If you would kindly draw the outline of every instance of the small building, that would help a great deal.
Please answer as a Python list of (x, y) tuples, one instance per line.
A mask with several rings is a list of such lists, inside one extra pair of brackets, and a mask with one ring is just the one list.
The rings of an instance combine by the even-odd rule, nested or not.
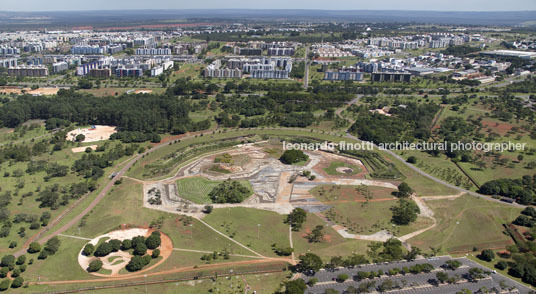
[(371, 81), (374, 82), (410, 82), (411, 80), (411, 73), (405, 72), (376, 72), (371, 74)]

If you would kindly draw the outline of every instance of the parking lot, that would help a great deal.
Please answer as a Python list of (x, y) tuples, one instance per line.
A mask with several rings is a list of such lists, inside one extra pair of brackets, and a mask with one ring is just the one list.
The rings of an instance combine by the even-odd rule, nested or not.
[[(317, 294), (323, 293), (328, 289), (334, 289), (342, 293), (351, 286), (357, 289), (363, 283), (375, 281), (375, 289), (370, 289), (371, 291), (378, 290), (377, 286), (390, 279), (394, 284), (399, 286), (394, 289), (389, 291), (389, 293), (455, 293), (463, 289), (465, 289), (475, 292), (484, 287), (489, 290), (493, 288), (502, 290), (502, 293), (529, 293), (531, 289), (509, 278), (496, 273), (491, 269), (482, 266), (466, 258), (458, 258), (462, 265), (455, 270), (447, 269), (444, 266), (447, 261), (453, 258), (445, 256), (417, 260), (409, 262), (405, 261), (377, 264), (371, 264), (359, 266), (352, 268), (341, 268), (331, 271), (325, 270), (321, 270), (313, 276), (309, 276), (305, 278), (306, 283), (313, 277), (319, 280), (314, 286), (307, 289), (306, 293)], [(374, 271), (376, 273), (381, 270), (386, 273), (391, 269), (397, 268), (401, 269), (405, 267), (409, 268), (417, 264), (424, 264), (426, 263), (431, 264), (434, 268), (431, 272), (415, 274), (408, 273), (389, 276), (385, 274), (380, 277), (358, 281), (356, 274), (360, 271), (369, 272)], [(492, 273), (485, 278), (474, 281), (470, 281), (468, 278), (469, 269), (476, 267)], [(456, 283), (448, 284), (450, 283), (439, 284), (436, 277), (437, 272), (442, 272), (447, 273), (449, 277), (460, 277)], [(347, 274), (350, 278), (343, 282), (336, 281), (337, 276), (341, 274)]]

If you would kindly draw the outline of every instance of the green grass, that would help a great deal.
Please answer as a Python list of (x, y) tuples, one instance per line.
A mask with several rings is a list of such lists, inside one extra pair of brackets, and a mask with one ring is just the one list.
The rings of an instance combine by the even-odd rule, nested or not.
[(272, 243), (287, 246), (289, 245), (289, 227), (284, 222), (285, 216), (273, 212), (249, 208), (236, 207), (238, 208), (226, 208), (216, 209), (210, 214), (205, 217), (204, 221), (228, 236), (233, 236), (233, 239), (247, 246), (261, 254), (268, 256), (276, 256), (271, 247)]
[(34, 259), (34, 263), (32, 265), (28, 265), (27, 270), (22, 275), (26, 281), (34, 282), (38, 281), (71, 280), (84, 279), (88, 280), (96, 278), (88, 273), (78, 265), (77, 257), (80, 251), (87, 242), (88, 241), (58, 236), (61, 242), (59, 251), (54, 255), (49, 256), (46, 260), (37, 260), (37, 254), (26, 254), (28, 260), (32, 258)]
[(213, 201), (207, 195), (222, 181), (212, 181), (207, 179), (203, 177), (192, 177), (180, 179), (176, 181), (177, 189), (178, 194), (182, 197), (195, 203), (201, 204), (206, 203), (210, 203)]
[(522, 209), (489, 201), (471, 196), (464, 195), (454, 200), (437, 200), (427, 201), (427, 205), (434, 211), (438, 226), (409, 240), (409, 243), (428, 251), (430, 247), (441, 248), (443, 252), (471, 251), (474, 246), (481, 250), (486, 248), (503, 247), (512, 243), (511, 238), (503, 233), (503, 229), (502, 224), (510, 222), (518, 216)]
[[(361, 171), (361, 168), (355, 165), (354, 165), (339, 161), (334, 161), (332, 162), (331, 162), (329, 167), (325, 168), (324, 171), (329, 175), (351, 175), (356, 174)], [(336, 170), (336, 169), (340, 167), (344, 167), (349, 168), (352, 170), (350, 173), (341, 173)]]
[[(212, 201), (208, 195), (217, 185), (224, 181), (213, 181), (206, 178), (199, 176), (194, 177), (183, 178), (176, 181), (177, 189), (179, 196), (195, 203), (200, 204), (212, 203)], [(241, 180), (240, 183), (252, 191), (251, 184), (246, 180)]]
[(304, 236), (311, 231), (316, 225), (325, 225), (324, 221), (314, 214), (308, 213), (306, 222), (303, 224), (303, 228), (299, 231), (292, 233), (293, 242), (296, 256), (310, 252), (312, 252), (320, 256), (324, 261), (328, 261), (331, 256), (348, 256), (354, 252), (360, 254), (366, 254), (367, 246), (370, 242), (369, 241), (350, 239), (346, 239), (341, 236), (333, 229), (329, 226), (325, 226), (324, 233), (324, 241), (316, 243), (311, 243)]

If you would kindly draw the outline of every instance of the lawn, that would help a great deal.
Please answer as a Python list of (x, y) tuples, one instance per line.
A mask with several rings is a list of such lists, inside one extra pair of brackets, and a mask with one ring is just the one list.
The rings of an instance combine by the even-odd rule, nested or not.
[(424, 250), (428, 250), (430, 247), (441, 248), (443, 253), (462, 252), (469, 252), (475, 247), (481, 250), (487, 248), (499, 248), (513, 243), (510, 237), (504, 234), (502, 225), (510, 222), (518, 216), (522, 209), (470, 196), (465, 195), (453, 200), (435, 200), (427, 201), (427, 205), (434, 211), (438, 226), (413, 238), (408, 241), (412, 245), (417, 246)]
[(261, 254), (268, 256), (276, 256), (272, 249), (271, 244), (275, 243), (281, 246), (289, 246), (289, 227), (284, 222), (285, 216), (273, 212), (249, 208), (237, 207), (235, 208), (228, 208), (216, 209), (210, 214), (206, 216), (203, 220), (221, 232), (254, 250)]
[[(200, 176), (195, 177), (183, 178), (176, 181), (177, 189), (179, 196), (195, 203), (200, 204), (212, 203), (212, 201), (208, 195), (215, 187), (223, 181), (213, 181)], [(251, 184), (246, 180), (242, 180), (238, 182), (246, 187), (252, 192)]]
[(115, 188), (106, 196), (106, 200), (98, 204), (88, 215), (84, 222), (83, 226), (74, 226), (67, 231), (66, 234), (92, 238), (111, 231), (117, 229), (120, 225), (125, 224), (135, 227), (137, 226), (146, 227), (150, 225), (154, 222), (159, 222), (161, 231), (168, 235), (172, 240), (174, 248), (180, 248), (210, 251), (219, 251), (226, 249), (233, 253), (242, 254), (247, 254), (247, 251), (222, 237), (195, 219), (185, 222), (182, 216), (176, 215), (142, 207), (142, 184), (128, 179), (123, 179), (123, 183)]
[[(329, 175), (353, 175), (359, 173), (362, 169), (358, 166), (350, 164), (340, 161), (332, 161), (329, 166), (323, 170)], [(345, 170), (345, 172), (341, 172), (337, 171), (337, 168), (350, 168)]]
[[(341, 236), (333, 229), (329, 226), (325, 226), (325, 223), (323, 220), (314, 214), (308, 213), (306, 222), (303, 224), (303, 228), (299, 231), (292, 233), (293, 242), (296, 256), (310, 252), (319, 255), (324, 261), (328, 261), (331, 256), (349, 256), (354, 252), (360, 254), (366, 254), (367, 246), (370, 242), (362, 240), (346, 239)], [(324, 239), (322, 242), (314, 243), (309, 242), (304, 236), (311, 231), (316, 225), (324, 225)]]
[(177, 191), (180, 197), (184, 198), (198, 204), (210, 203), (213, 201), (207, 195), (222, 181), (215, 181), (209, 180), (203, 177), (190, 177), (177, 180), (176, 183), (177, 187)]

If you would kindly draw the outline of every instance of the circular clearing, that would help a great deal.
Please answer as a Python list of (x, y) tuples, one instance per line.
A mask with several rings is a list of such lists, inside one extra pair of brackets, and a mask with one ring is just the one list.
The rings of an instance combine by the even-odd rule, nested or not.
[[(160, 260), (156, 263), (138, 271), (126, 274), (120, 274), (120, 270), (126, 267), (133, 255), (129, 252), (120, 250), (116, 252), (113, 252), (103, 257), (96, 257), (92, 255), (88, 256), (83, 255), (82, 252), (86, 244), (85, 243), (78, 255), (78, 264), (86, 271), (91, 261), (98, 259), (102, 261), (102, 269), (103, 269), (111, 274), (106, 274), (95, 272), (90, 272), (90, 274), (101, 277), (122, 276), (126, 276), (138, 274), (154, 268), (164, 262), (171, 254), (173, 247), (171, 239), (164, 233), (160, 232), (161, 244), (158, 248), (160, 251)], [(95, 238), (88, 242), (96, 247), (100, 240), (108, 242), (113, 239), (121, 240), (130, 239), (137, 236), (142, 236), (146, 237), (150, 236), (154, 229), (136, 228), (130, 228), (113, 231)], [(152, 250), (147, 250), (147, 254), (151, 256)]]
[(346, 167), (337, 167), (336, 170), (338, 173), (345, 174), (350, 174), (354, 173), (354, 170), (352, 168)]

